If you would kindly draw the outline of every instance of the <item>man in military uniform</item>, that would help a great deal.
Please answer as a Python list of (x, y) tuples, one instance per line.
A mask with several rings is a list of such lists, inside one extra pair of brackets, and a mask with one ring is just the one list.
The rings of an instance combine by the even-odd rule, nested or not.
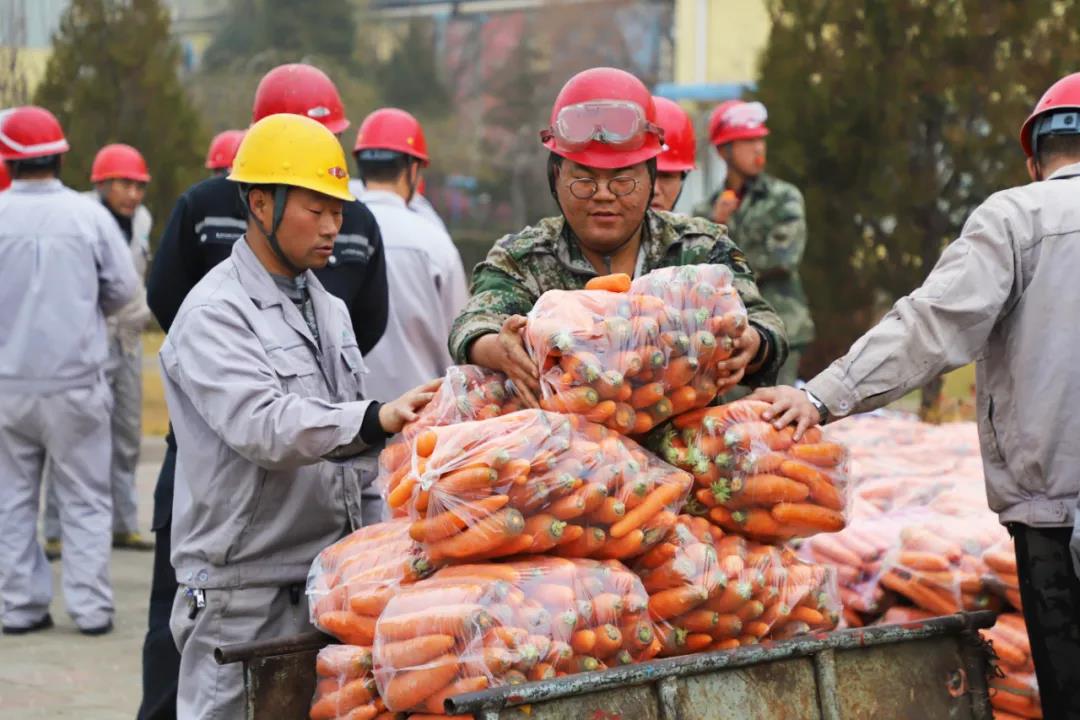
[(766, 161), (767, 111), (761, 103), (732, 100), (719, 104), (710, 117), (710, 139), (728, 168), (725, 183), (707, 202), (695, 208), (694, 214), (726, 225), (731, 238), (746, 254), (762, 294), (784, 322), (790, 347), (788, 358), (778, 375), (779, 382), (790, 385), (796, 380), (801, 355), (814, 337), (814, 327), (798, 270), (806, 245), (805, 209), (802, 196), (797, 188), (764, 172)]
[(621, 70), (594, 67), (571, 78), (556, 99), (549, 126), (540, 135), (549, 151), (548, 182), (562, 214), (500, 239), (474, 272), (470, 301), (451, 327), (450, 350), (456, 362), (468, 362), (506, 372), (525, 401), (535, 406), (539, 390), (537, 370), (524, 349), (521, 334), (526, 314), (543, 292), (553, 289), (580, 289), (594, 276), (616, 272), (637, 276), (661, 267), (702, 263), (727, 264), (735, 274), (734, 283), (749, 313), (749, 327), (736, 342), (736, 355), (719, 365), (724, 390), (742, 382), (755, 386), (772, 381), (787, 356), (787, 345), (782, 322), (761, 296), (743, 255), (717, 224), (698, 218), (689, 218), (649, 208), (657, 172), (656, 158), (663, 150), (653, 97), (637, 78)]

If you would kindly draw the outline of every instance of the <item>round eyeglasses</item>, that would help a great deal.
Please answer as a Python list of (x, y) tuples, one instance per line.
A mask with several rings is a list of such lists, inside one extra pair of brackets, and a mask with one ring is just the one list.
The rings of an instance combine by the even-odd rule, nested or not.
[[(572, 195), (576, 198), (583, 200), (591, 199), (600, 189), (600, 182), (591, 178), (579, 178), (568, 183), (568, 187)], [(629, 176), (618, 176), (606, 181), (607, 190), (617, 197), (627, 196), (635, 191), (638, 185), (638, 180)]]

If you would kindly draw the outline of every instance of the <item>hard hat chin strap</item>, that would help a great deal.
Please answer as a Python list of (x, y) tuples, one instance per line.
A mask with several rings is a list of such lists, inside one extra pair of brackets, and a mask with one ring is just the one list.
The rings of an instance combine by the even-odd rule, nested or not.
[[(274, 190), (274, 203), (271, 227), (267, 229), (256, 215), (249, 212), (250, 217), (262, 234), (266, 237), (273, 252), (286, 268), (291, 272), (297, 275), (303, 274), (304, 270), (294, 265), (286, 255), (281, 247), (276, 234), (282, 220), (288, 195), (288, 185), (275, 185)], [(241, 193), (245, 203), (245, 209), (248, 208), (247, 194), (242, 189)]]

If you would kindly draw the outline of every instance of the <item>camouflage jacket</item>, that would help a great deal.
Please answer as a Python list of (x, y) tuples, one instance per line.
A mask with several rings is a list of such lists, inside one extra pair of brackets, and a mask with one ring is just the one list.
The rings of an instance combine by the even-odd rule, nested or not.
[[(528, 313), (541, 294), (550, 289), (579, 289), (597, 275), (561, 216), (543, 219), (537, 224), (500, 239), (473, 272), (470, 300), (452, 325), (449, 341), (450, 352), (457, 363), (466, 363), (469, 344), (482, 335), (499, 332), (504, 321), (510, 315)], [(699, 218), (649, 211), (647, 231), (642, 247), (644, 273), (662, 267), (717, 262), (729, 266), (735, 273), (735, 285), (747, 309), (750, 321), (766, 336), (772, 351), (764, 366), (745, 384), (758, 385), (772, 383), (775, 374), (786, 358), (788, 345), (782, 322), (760, 293), (742, 253), (728, 238), (722, 226)]]
[[(751, 182), (738, 208), (732, 215), (727, 225), (731, 238), (745, 253), (752, 267), (762, 294), (784, 321), (791, 346), (795, 349), (806, 345), (814, 339), (814, 326), (798, 269), (806, 246), (806, 227), (803, 197), (798, 189), (789, 183), (763, 173)], [(706, 201), (694, 208), (694, 215), (711, 219), (713, 206), (719, 194), (720, 189)]]

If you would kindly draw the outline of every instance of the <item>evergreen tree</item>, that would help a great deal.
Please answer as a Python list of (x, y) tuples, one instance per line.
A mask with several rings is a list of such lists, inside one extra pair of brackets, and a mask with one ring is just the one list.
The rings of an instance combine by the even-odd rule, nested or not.
[(773, 29), (762, 62), (757, 96), (770, 108), (770, 171), (802, 188), (807, 204), (809, 242), (802, 270), (819, 333), (810, 362), (815, 370), (844, 352), (853, 340), (873, 323), (881, 307), (919, 285), (972, 210), (993, 192), (1027, 180), (1016, 131), (1043, 91), (1055, 80), (1080, 65), (1080, 1), (1058, 0), (928, 2), (924, 0), (772, 0)]
[(57, 31), (43, 81), (36, 90), (34, 102), (53, 111), (62, 123), (72, 149), (65, 157), (61, 178), (74, 188), (88, 188), (92, 158), (103, 145), (122, 141), (139, 149), (146, 159), (152, 176), (146, 202), (159, 225), (163, 223), (180, 193), (202, 175), (201, 162), (206, 140), (197, 117), (178, 78), (179, 49), (171, 37), (168, 12), (159, 0), (73, 0)]
[(429, 20), (414, 18), (408, 21), (406, 32), (385, 61), (377, 64), (374, 69), (374, 75), (382, 102), (388, 106), (404, 108), (421, 118), (434, 118), (445, 115), (449, 110), (449, 94), (441, 81), (437, 65), (434, 29)]

